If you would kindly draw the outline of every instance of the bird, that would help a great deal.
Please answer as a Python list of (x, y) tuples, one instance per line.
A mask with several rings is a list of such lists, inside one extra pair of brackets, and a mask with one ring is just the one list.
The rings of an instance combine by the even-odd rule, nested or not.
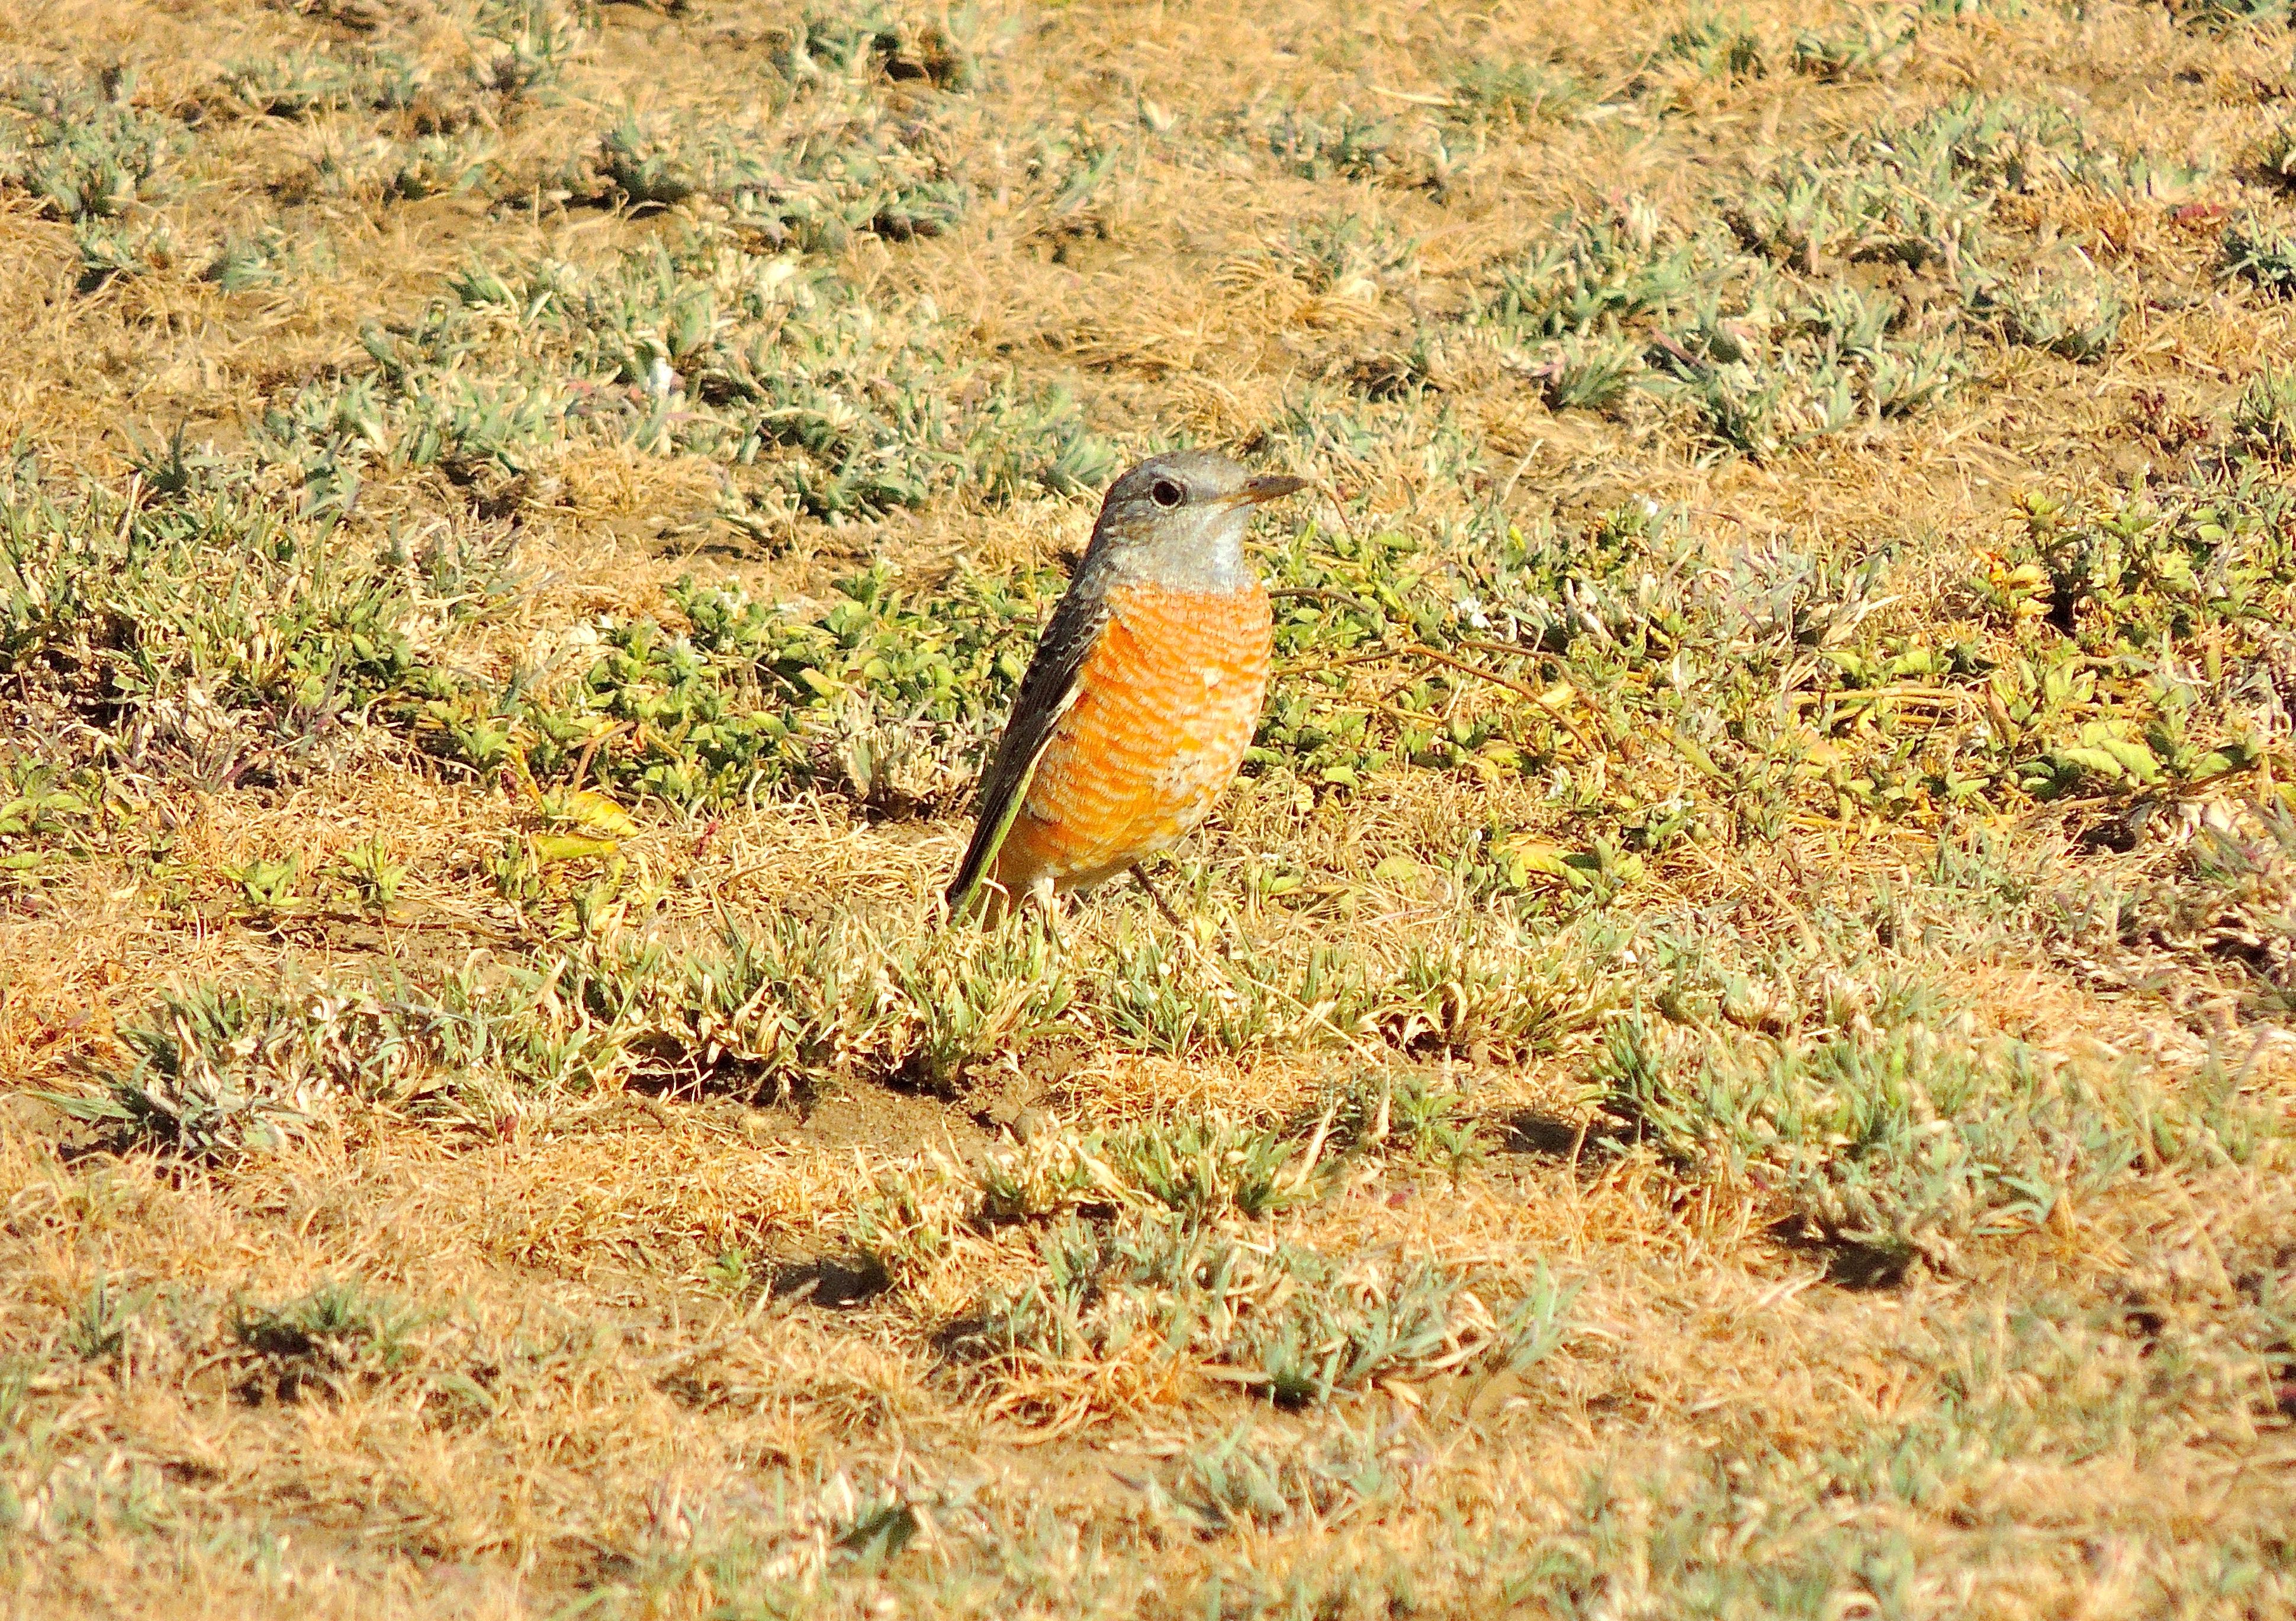
[(991, 913), (1032, 900), (1050, 917), (1055, 895), (1084, 891), (1129, 872), (1177, 923), (1141, 864), (1177, 844), (1201, 821), (1233, 778), (1256, 730), (1273, 657), (1271, 600), (1242, 547), (1247, 527), (1259, 506), (1308, 487), (1303, 479), (1252, 472), (1224, 454), (1201, 449), (1153, 455), (1110, 486), (1088, 544), (1038, 643), (978, 795), (975, 830), (945, 899), (956, 916), (986, 890)]

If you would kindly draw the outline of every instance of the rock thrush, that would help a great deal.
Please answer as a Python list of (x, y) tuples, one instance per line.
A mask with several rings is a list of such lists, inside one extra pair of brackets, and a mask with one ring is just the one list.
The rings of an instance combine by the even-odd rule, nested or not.
[(1254, 508), (1305, 487), (1296, 477), (1253, 475), (1224, 455), (1185, 450), (1150, 458), (1119, 478), (1108, 492), (1088, 546), (1036, 651), (980, 795), (976, 829), (947, 898), (960, 912), (986, 883), (1008, 904), (1092, 887), (1170, 847), (1199, 823), (1230, 782), (1255, 731), (1272, 660), (1270, 601), (1242, 545)]

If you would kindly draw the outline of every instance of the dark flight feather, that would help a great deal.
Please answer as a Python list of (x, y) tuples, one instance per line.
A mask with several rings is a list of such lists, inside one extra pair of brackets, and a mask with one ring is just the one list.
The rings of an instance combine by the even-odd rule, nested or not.
[(1111, 616), (1104, 588), (1083, 578), (1081, 569), (1053, 614), (1021, 684), (995, 758), (983, 781), (972, 839), (946, 897), (954, 915), (972, 902), (1023, 802), (1036, 767), (1060, 720), (1076, 697), (1078, 675)]

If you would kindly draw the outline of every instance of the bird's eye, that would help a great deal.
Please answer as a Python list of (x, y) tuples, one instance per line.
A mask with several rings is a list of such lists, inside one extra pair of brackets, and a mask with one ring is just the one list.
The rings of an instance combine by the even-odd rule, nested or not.
[(1168, 509), (1178, 506), (1184, 498), (1184, 490), (1177, 483), (1168, 479), (1160, 479), (1152, 486), (1151, 497), (1159, 507)]

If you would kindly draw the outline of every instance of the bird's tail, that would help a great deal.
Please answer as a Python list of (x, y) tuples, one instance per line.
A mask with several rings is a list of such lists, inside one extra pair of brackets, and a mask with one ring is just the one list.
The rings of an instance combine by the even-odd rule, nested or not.
[(1034, 767), (1005, 798), (1001, 814), (978, 823), (957, 873), (944, 894), (950, 919), (962, 918), (986, 889), (993, 898), (987, 915), (996, 913), (993, 897), (1004, 892), (989, 876), (1012, 826), (1023, 804)]

